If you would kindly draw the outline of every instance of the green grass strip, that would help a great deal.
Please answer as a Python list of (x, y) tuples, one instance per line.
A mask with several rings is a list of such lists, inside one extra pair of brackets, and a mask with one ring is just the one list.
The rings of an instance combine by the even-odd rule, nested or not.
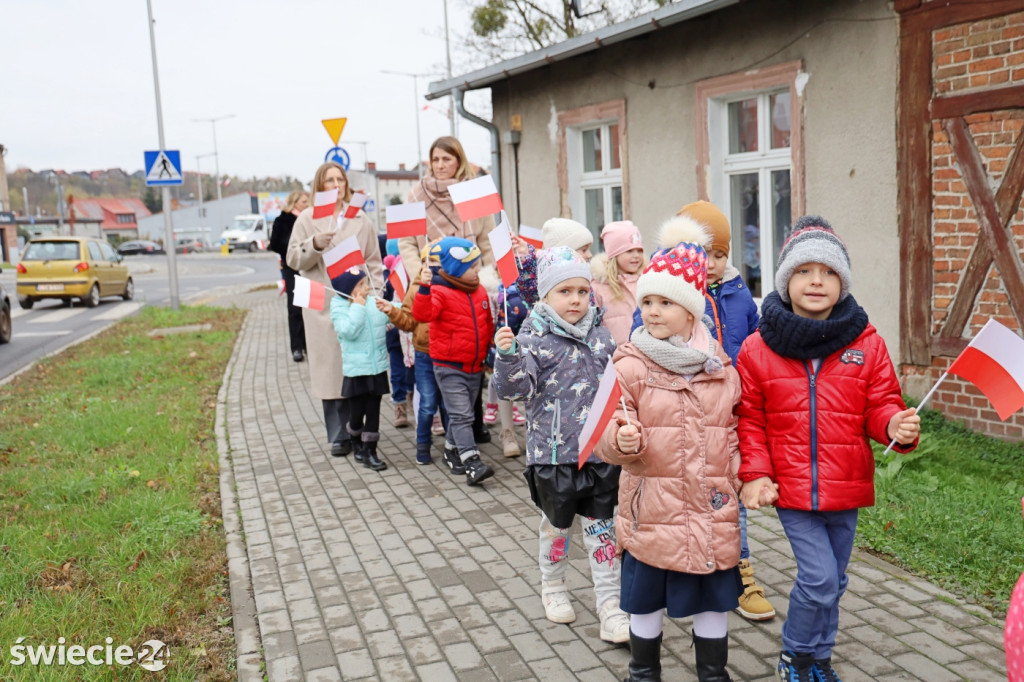
[(913, 572), (993, 611), (998, 616), (1005, 617), (1012, 589), (1024, 568), (1024, 521), (1020, 502), (1024, 492), (1024, 444), (1005, 442), (975, 433), (931, 410), (923, 410), (921, 445), (906, 456), (893, 452), (882, 458), (884, 447), (876, 446), (876, 506), (862, 511), (858, 529), (858, 543)]
[[(43, 360), (0, 391), (0, 680), (153, 679), (154, 674), (165, 680), (232, 680), (234, 659), (223, 530), (220, 512), (218, 455), (214, 433), (215, 398), (245, 312), (210, 308), (171, 310), (150, 307), (56, 357)], [(12, 649), (20, 639), (23, 647), (70, 647), (104, 646), (92, 656), (107, 660), (106, 648), (127, 645), (137, 652), (148, 639), (167, 643), (171, 655), (163, 672), (153, 673), (135, 664), (32, 665), (24, 649), (25, 664), (17, 665)], [(209, 324), (209, 331), (148, 336), (150, 329)]]

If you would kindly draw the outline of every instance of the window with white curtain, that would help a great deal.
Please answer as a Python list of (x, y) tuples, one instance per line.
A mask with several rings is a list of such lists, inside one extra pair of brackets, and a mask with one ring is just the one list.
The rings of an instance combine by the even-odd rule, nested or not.
[(623, 200), (623, 173), (620, 152), (619, 125), (617, 119), (584, 124), (567, 128), (566, 133), (569, 197), (573, 218), (587, 226), (595, 236), (595, 244), (600, 244), (599, 235), (602, 227), (609, 222), (622, 220), (624, 215)]

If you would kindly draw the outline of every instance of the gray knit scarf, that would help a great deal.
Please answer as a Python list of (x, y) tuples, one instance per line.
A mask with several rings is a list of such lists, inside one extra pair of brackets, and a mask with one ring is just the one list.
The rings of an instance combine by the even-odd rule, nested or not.
[(658, 365), (675, 374), (689, 376), (703, 372), (714, 373), (722, 369), (723, 365), (715, 352), (715, 343), (711, 334), (707, 334), (708, 346), (707, 351), (692, 348), (678, 335), (663, 340), (654, 338), (645, 327), (639, 327), (632, 334), (630, 340), (640, 351)]
[(591, 305), (582, 318), (574, 325), (567, 322), (549, 305), (541, 301), (534, 306), (532, 313), (556, 326), (572, 338), (585, 342), (589, 333), (594, 325), (596, 309)]

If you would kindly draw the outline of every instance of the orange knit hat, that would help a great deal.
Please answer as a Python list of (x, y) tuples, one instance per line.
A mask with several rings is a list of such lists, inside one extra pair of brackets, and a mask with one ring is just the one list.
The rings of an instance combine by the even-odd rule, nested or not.
[(728, 255), (730, 251), (731, 231), (727, 217), (713, 204), (702, 199), (682, 207), (676, 215), (689, 217), (704, 226), (711, 235), (712, 240), (708, 252), (718, 249)]

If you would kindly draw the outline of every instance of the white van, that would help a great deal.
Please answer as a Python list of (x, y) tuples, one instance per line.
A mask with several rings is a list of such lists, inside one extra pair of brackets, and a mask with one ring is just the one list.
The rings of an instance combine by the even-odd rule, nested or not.
[(221, 233), (222, 243), (227, 243), (230, 252), (236, 249), (245, 249), (251, 252), (267, 249), (270, 237), (269, 224), (263, 216), (258, 214), (235, 215), (231, 225)]

